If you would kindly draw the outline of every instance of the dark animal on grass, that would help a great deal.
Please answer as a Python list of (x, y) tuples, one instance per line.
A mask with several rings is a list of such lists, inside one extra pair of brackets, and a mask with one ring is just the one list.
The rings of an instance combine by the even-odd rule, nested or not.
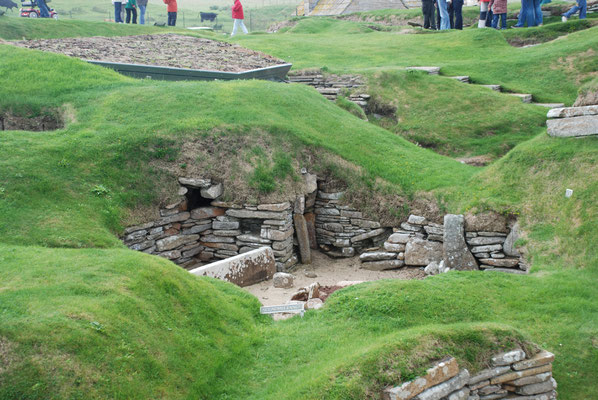
[(17, 4), (11, 0), (0, 0), (0, 7), (4, 7), (7, 9), (18, 8)]
[(210, 13), (200, 12), (201, 22), (205, 22), (203, 21), (206, 20), (212, 22), (215, 20), (218, 14), (216, 13)]

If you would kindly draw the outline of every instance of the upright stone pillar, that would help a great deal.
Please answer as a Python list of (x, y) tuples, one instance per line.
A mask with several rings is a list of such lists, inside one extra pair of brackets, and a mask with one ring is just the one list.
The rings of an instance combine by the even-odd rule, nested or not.
[(463, 215), (446, 214), (444, 218), (443, 254), (444, 258), (444, 266), (452, 270), (478, 270), (478, 265), (476, 259), (470, 251), (465, 240), (464, 233), (464, 219)]
[(299, 245), (301, 260), (302, 264), (311, 264), (311, 254), (310, 243), (309, 239), (308, 230), (305, 218), (302, 214), (296, 214), (293, 216), (295, 227), (295, 232), (296, 232)]

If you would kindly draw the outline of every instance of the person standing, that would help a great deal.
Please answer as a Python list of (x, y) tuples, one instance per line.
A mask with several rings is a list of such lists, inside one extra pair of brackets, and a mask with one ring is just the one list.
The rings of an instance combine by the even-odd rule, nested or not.
[(163, 0), (163, 2), (167, 5), (168, 19), (168, 26), (176, 26), (177, 14), (178, 9), (177, 4), (177, 0)]
[(424, 29), (429, 29), (436, 30), (435, 13), (435, 0), (422, 0), (422, 10), (424, 18)]
[(577, 4), (569, 10), (563, 14), (562, 15), (562, 22), (567, 22), (568, 19), (574, 14), (578, 11), (579, 11), (579, 19), (586, 19), (587, 7), (587, 1), (585, 0), (577, 0)]
[(450, 23), (447, 5), (447, 0), (438, 0), (438, 11), (440, 15), (440, 25), (439, 29), (442, 30), (446, 30), (450, 29)]
[(145, 16), (148, 0), (137, 0), (137, 4), (139, 11), (139, 22), (141, 25), (145, 25)]
[(506, 29), (507, 27), (506, 21), (507, 13), (507, 0), (493, 0), (492, 2), (491, 9), (493, 13), (492, 28), (498, 29), (498, 22), (500, 17), (501, 26), (500, 29)]
[(121, 17), (122, 5), (122, 1), (120, 0), (112, 0), (112, 2), (114, 6), (115, 17), (114, 22), (117, 23), (123, 23), (123, 21)]
[(50, 13), (45, 0), (37, 0), (37, 4), (39, 9), (40, 9), (40, 17), (43, 18), (50, 18)]
[(490, 0), (480, 0), (480, 16), (478, 26), (478, 28), (485, 28), (486, 26), (486, 21), (488, 17), (489, 3)]
[(462, 9), (464, 4), (464, 0), (452, 0), (449, 10), (450, 23), (451, 29), (455, 29), (462, 30), (463, 26)]
[(127, 24), (131, 23), (131, 15), (132, 17), (132, 22), (133, 24), (137, 24), (137, 17), (136, 0), (127, 0), (127, 2), (125, 6), (126, 14), (126, 22)]
[(243, 30), (244, 34), (248, 34), (248, 31), (243, 21), (244, 17), (243, 7), (240, 0), (234, 0), (234, 3), (232, 7), (233, 29), (231, 33), (231, 37), (235, 35), (239, 27)]

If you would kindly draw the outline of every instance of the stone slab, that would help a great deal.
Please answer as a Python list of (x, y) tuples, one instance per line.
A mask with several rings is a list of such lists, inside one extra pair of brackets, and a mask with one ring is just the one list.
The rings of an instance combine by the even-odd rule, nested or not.
[(543, 373), (552, 371), (552, 364), (548, 364), (543, 366), (528, 369), (524, 370), (510, 372), (493, 378), (491, 380), (491, 384), (494, 384), (508, 382), (521, 378), (528, 376), (537, 375)]
[(554, 108), (548, 111), (547, 118), (565, 118), (581, 116), (594, 115), (598, 115), (598, 105), (589, 105), (591, 106), (573, 107)]
[(363, 262), (360, 266), (361, 269), (376, 271), (380, 271), (384, 270), (395, 269), (402, 267), (405, 265), (404, 261), (396, 259), (394, 260), (375, 261)]
[(547, 120), (548, 134), (553, 137), (578, 137), (598, 135), (598, 115), (593, 115), (591, 116), (582, 116), (567, 118)]
[(396, 258), (397, 254), (393, 252), (387, 252), (377, 251), (375, 252), (366, 252), (361, 254), (359, 258), (362, 262), (371, 261), (391, 260)]
[(483, 381), (488, 381), (488, 385), (490, 383), (488, 380), (500, 375), (505, 374), (512, 369), (508, 366), (503, 366), (501, 367), (489, 368), (481, 371), (474, 376), (470, 378), (469, 385), (474, 385)]
[(464, 235), (464, 231), (465, 219), (463, 215), (446, 214), (444, 218), (443, 241), (442, 249), (443, 253), (444, 267), (446, 268), (460, 270), (474, 270), (478, 269), (478, 264), (475, 258), (467, 246)]
[(495, 267), (513, 268), (519, 264), (520, 260), (518, 257), (517, 259), (511, 258), (483, 258), (479, 260), (481, 263)]
[(303, 214), (294, 214), (293, 218), (294, 220), (295, 230), (299, 247), (301, 260), (302, 264), (311, 264), (311, 249), (310, 244), (309, 233), (307, 225), (306, 220)]
[(517, 386), (522, 386), (539, 383), (544, 382), (548, 380), (552, 377), (552, 373), (550, 372), (540, 374), (526, 377), (522, 378), (509, 382), (510, 385)]
[(539, 383), (532, 384), (519, 387), (516, 389), (516, 393), (522, 395), (533, 395), (540, 394), (548, 392), (557, 388), (557, 384), (553, 377), (549, 380)]
[(405, 264), (412, 266), (426, 266), (434, 261), (439, 262), (443, 259), (443, 246), (441, 242), (430, 241), (417, 238), (413, 238), (406, 244), (405, 257)]
[(432, 387), (426, 390), (418, 395), (413, 399), (420, 400), (438, 400), (464, 387), (467, 383), (469, 379), (470, 375), (467, 369), (463, 369), (454, 377), (438, 385)]
[(544, 350), (540, 351), (540, 352), (530, 359), (521, 361), (512, 365), (513, 369), (518, 370), (527, 369), (547, 364), (553, 362), (555, 358), (554, 354)]
[(263, 247), (258, 249), (194, 269), (188, 272), (198, 276), (208, 276), (230, 282), (242, 287), (247, 286), (272, 278), (276, 271), (275, 258), (272, 249), (268, 247)]
[(400, 386), (385, 390), (383, 396), (385, 400), (407, 400), (411, 399), (425, 390), (448, 380), (458, 374), (459, 368), (456, 359), (452, 357), (443, 361), (428, 369), (425, 375), (414, 380), (405, 383)]

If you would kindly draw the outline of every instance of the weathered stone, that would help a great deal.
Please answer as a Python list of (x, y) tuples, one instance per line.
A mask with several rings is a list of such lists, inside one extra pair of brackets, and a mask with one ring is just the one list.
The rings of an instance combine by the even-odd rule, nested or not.
[(302, 264), (311, 264), (311, 250), (309, 238), (309, 234), (306, 221), (303, 214), (295, 214), (293, 218), (294, 218), (295, 230), (299, 246), (301, 259)]
[(550, 372), (545, 372), (547, 373), (537, 374), (539, 375), (530, 376), (522, 378), (509, 382), (510, 385), (518, 386), (522, 386), (539, 383), (544, 382), (548, 380), (552, 377), (552, 373)]
[(384, 244), (384, 248), (386, 251), (398, 253), (400, 252), (404, 252), (406, 248), (406, 245), (404, 244), (396, 244), (388, 242), (385, 242)]
[(502, 245), (496, 244), (498, 245), (493, 245), (479, 246), (473, 247), (471, 250), (472, 253), (484, 253), (496, 251), (501, 251), (502, 249)]
[(506, 366), (525, 359), (526, 355), (524, 351), (520, 349), (516, 349), (511, 351), (502, 353), (492, 357), (491, 362), (493, 366)]
[(380, 229), (376, 229), (366, 233), (355, 236), (351, 238), (352, 243), (360, 242), (361, 241), (378, 236), (385, 233), (386, 231), (385, 229), (381, 228)]
[(491, 379), (491, 384), (498, 384), (515, 380), (521, 378), (529, 376), (536, 375), (546, 372), (552, 372), (552, 364), (547, 364), (542, 366), (523, 370), (510, 372), (503, 375), (498, 376)]
[(351, 219), (352, 224), (362, 228), (369, 229), (376, 229), (381, 227), (381, 226), (380, 222), (361, 219)]
[(261, 211), (257, 211), (244, 209), (230, 209), (226, 211), (226, 215), (228, 216), (245, 219), (245, 218), (258, 219), (268, 219), (283, 220), (288, 218), (288, 212)]
[(273, 275), (273, 286), (276, 288), (292, 288), (294, 285), (294, 275), (287, 273), (282, 272), (278, 272)]
[(305, 196), (301, 195), (302, 196), (297, 196), (294, 202), (293, 207), (293, 212), (296, 214), (304, 214), (305, 212)]
[(476, 391), (481, 388), (489, 385), (490, 384), (490, 380), (485, 380), (480, 382), (473, 384), (472, 385), (470, 380), (469, 386), (472, 391), (476, 390)]
[(514, 257), (520, 257), (520, 254), (515, 245), (515, 243), (519, 240), (520, 236), (520, 231), (519, 224), (515, 223), (505, 241), (503, 245), (503, 250), (505, 254)]
[(327, 193), (322, 191), (318, 191), (318, 197), (323, 199), (330, 200), (337, 200), (341, 199), (344, 194), (344, 192)]
[(132, 250), (141, 251), (149, 248), (155, 245), (155, 241), (153, 240), (149, 240), (129, 246), (130, 249)]
[(363, 262), (360, 266), (361, 269), (371, 270), (375, 271), (379, 271), (391, 269), (396, 269), (404, 266), (405, 264), (403, 260), (394, 259), (396, 260), (373, 261), (367, 262)]
[(293, 229), (289, 229), (285, 231), (278, 230), (264, 227), (262, 227), (261, 230), (260, 236), (263, 238), (271, 240), (280, 241), (281, 241), (285, 240), (293, 235), (294, 231)]
[(184, 221), (190, 218), (190, 213), (188, 212), (181, 212), (181, 213), (159, 219), (155, 224), (161, 226), (173, 223), (178, 222)]
[(470, 245), (475, 246), (484, 245), (499, 244), (503, 244), (505, 240), (505, 237), (492, 237), (478, 236), (478, 237), (467, 239), (467, 243)]
[(566, 118), (580, 116), (594, 115), (598, 115), (598, 105), (589, 105), (591, 106), (574, 107), (554, 108), (548, 111), (547, 118)]
[(178, 180), (181, 185), (183, 185), (195, 188), (206, 188), (210, 186), (211, 184), (211, 179), (189, 178), (183, 177), (179, 177)]
[(184, 251), (181, 253), (182, 257), (192, 257), (200, 253), (204, 248), (202, 246), (198, 246), (194, 248), (186, 251)]
[(277, 212), (289, 210), (291, 206), (290, 202), (282, 202), (284, 203), (268, 204), (262, 204), (257, 206), (257, 209), (261, 211), (273, 211)]
[(343, 225), (339, 223), (326, 223), (324, 224), (323, 225), (323, 229), (324, 229), (331, 232), (338, 233), (343, 232)]
[(444, 360), (427, 370), (425, 375), (414, 380), (405, 383), (400, 386), (388, 389), (384, 391), (384, 398), (387, 400), (407, 400), (412, 398), (429, 388), (444, 382), (458, 374), (459, 368), (456, 359), (451, 357), (450, 359)]
[(233, 243), (235, 242), (235, 238), (231, 237), (220, 236), (210, 235), (204, 235), (206, 236), (202, 236), (202, 242), (209, 243)]
[(212, 224), (206, 224), (204, 225), (195, 225), (188, 229), (183, 230), (181, 233), (186, 235), (202, 233), (212, 228)]
[(581, 116), (559, 119), (555, 119), (547, 120), (547, 130), (549, 135), (555, 137), (581, 137), (585, 136), (598, 135), (598, 116), (594, 115), (589, 116)]
[(396, 257), (396, 253), (388, 252), (383, 252), (377, 251), (379, 252), (368, 252), (361, 254), (359, 258), (362, 262), (369, 261), (377, 261), (395, 259)]
[(450, 379), (438, 385), (432, 387), (426, 390), (418, 395), (413, 399), (420, 400), (438, 400), (464, 387), (467, 383), (470, 375), (467, 369), (462, 369), (457, 375)]
[(407, 231), (414, 232), (419, 232), (423, 229), (421, 226), (417, 225), (412, 225), (406, 222), (404, 222), (400, 224), (401, 228)]
[(170, 236), (160, 240), (156, 241), (156, 246), (157, 250), (161, 252), (174, 249), (185, 244), (199, 240), (199, 235), (180, 235)]
[(270, 244), (271, 242), (272, 241), (261, 237), (257, 235), (249, 234), (243, 234), (236, 237), (240, 241), (252, 243), (265, 244)]
[(178, 213), (180, 211), (177, 209), (160, 209), (160, 211), (159, 212), (161, 217), (165, 217), (173, 215)]
[(498, 392), (502, 389), (500, 385), (489, 385), (480, 389), (478, 392), (479, 395), (486, 395)]
[(501, 272), (515, 274), (525, 275), (527, 272), (524, 270), (519, 269), (503, 268), (496, 268), (489, 266), (490, 268), (485, 270), (484, 272)]
[(177, 192), (177, 193), (179, 196), (183, 196), (187, 194), (189, 189), (188, 188), (184, 186), (180, 186)]
[(470, 393), (470, 394), (467, 400), (480, 400), (479, 395), (476, 393)]
[(315, 212), (317, 215), (336, 216), (340, 216), (340, 212), (338, 209), (334, 208), (317, 208), (316, 207)]
[(479, 268), (475, 258), (468, 248), (464, 236), (464, 219), (463, 215), (446, 214), (444, 218), (443, 255), (443, 259), (445, 268), (459, 270), (474, 270)]
[(355, 254), (355, 249), (352, 247), (344, 247), (343, 249), (342, 247), (341, 253), (343, 257), (353, 257)]
[(549, 392), (540, 394), (526, 396), (524, 395), (517, 395), (509, 396), (508, 400), (512, 399), (523, 400), (556, 400), (557, 398), (557, 392), (553, 390)]
[(226, 250), (237, 251), (238, 250), (238, 246), (234, 244), (228, 243), (222, 243), (204, 242), (200, 242), (201, 245), (210, 249), (206, 249), (212, 251), (214, 250), (212, 249), (222, 249)]
[(235, 222), (215, 221), (212, 224), (212, 228), (216, 230), (235, 230), (239, 228), (240, 224), (239, 222)]
[(516, 363), (512, 366), (514, 370), (519, 370), (531, 368), (547, 364), (553, 362), (555, 357), (554, 354), (544, 350), (540, 351), (540, 352), (530, 359), (521, 361)]
[(362, 212), (349, 210), (341, 210), (341, 211), (340, 215), (343, 217), (352, 218), (361, 219), (363, 216)]
[(425, 225), (427, 222), (426, 218), (421, 216), (411, 215), (410, 215), (407, 222), (412, 225)]
[(308, 173), (304, 175), (306, 186), (306, 190), (308, 194), (317, 192), (317, 175)]
[(393, 233), (387, 240), (387, 242), (395, 244), (405, 244), (409, 241), (411, 237), (409, 234), (399, 233)]
[(424, 229), (428, 235), (444, 235), (444, 227), (442, 226), (439, 227), (427, 225), (423, 227), (425, 228)]
[(501, 390), (498, 392), (486, 395), (479, 395), (479, 399), (482, 400), (497, 400), (505, 398), (508, 396), (508, 392), (505, 390)]
[(465, 214), (465, 230), (469, 232), (480, 232), (478, 231), (487, 232), (500, 232), (507, 233), (508, 231), (505, 217), (495, 212), (485, 212), (487, 213), (475, 214)]
[(434, 261), (430, 263), (425, 267), (424, 272), (428, 275), (436, 275), (440, 273), (439, 267), (439, 263), (435, 261)]
[(503, 367), (498, 367), (486, 369), (481, 371), (474, 376), (470, 378), (469, 385), (473, 385), (478, 383), (484, 381), (491, 379), (497, 376), (502, 375), (510, 371), (512, 369), (507, 366)]
[(548, 392), (557, 388), (557, 382), (552, 378), (544, 382), (527, 385), (516, 388), (516, 393), (522, 395), (532, 395), (544, 393)]
[[(505, 258), (506, 257), (504, 253), (496, 252), (498, 253), (493, 253), (490, 255), (490, 258), (501, 259)], [(477, 256), (480, 258), (489, 258), (489, 257), (481, 257), (480, 254), (482, 253), (478, 253)]]
[(426, 266), (433, 261), (442, 261), (443, 247), (441, 243), (432, 241), (424, 240), (417, 238), (413, 238), (406, 244), (405, 257), (405, 264), (412, 266)]
[(433, 241), (443, 242), (444, 240), (443, 236), (441, 235), (428, 235), (427, 239)]
[(334, 241), (334, 246), (337, 247), (349, 247), (351, 246), (351, 242), (350, 239), (347, 239), (339, 238)]
[(450, 394), (447, 398), (447, 400), (467, 400), (469, 396), (470, 392), (470, 389), (466, 387), (463, 388)]
[(219, 184), (212, 185), (206, 188), (202, 188), (200, 191), (200, 195), (204, 198), (211, 199), (215, 199), (222, 195), (223, 191), (223, 187), (222, 183), (217, 183)]
[(311, 309), (315, 310), (320, 309), (323, 305), (324, 302), (319, 298), (310, 298), (312, 299), (308, 299), (306, 303), (306, 309)]
[(169, 260), (177, 259), (181, 257), (181, 253), (180, 250), (173, 250), (169, 251), (163, 252), (159, 254), (158, 255), (164, 258), (171, 259)]
[(126, 236), (124, 239), (125, 242), (130, 242), (137, 241), (140, 239), (141, 239), (145, 238), (148, 233), (147, 230), (139, 230), (141, 231), (136, 231)]
[(225, 211), (223, 208), (213, 207), (201, 207), (195, 209), (191, 211), (191, 218), (198, 220), (209, 219), (224, 215)]
[(519, 263), (519, 259), (506, 258), (502, 259), (488, 258), (483, 258), (485, 259), (480, 259), (480, 262), (494, 267), (502, 267), (511, 268), (517, 266)]
[(200, 276), (209, 276), (234, 283), (242, 287), (254, 284), (272, 277), (276, 271), (276, 266), (274, 256), (272, 250), (268, 246), (258, 249), (201, 267), (191, 270), (190, 273)]

